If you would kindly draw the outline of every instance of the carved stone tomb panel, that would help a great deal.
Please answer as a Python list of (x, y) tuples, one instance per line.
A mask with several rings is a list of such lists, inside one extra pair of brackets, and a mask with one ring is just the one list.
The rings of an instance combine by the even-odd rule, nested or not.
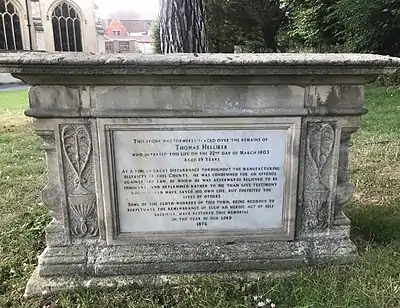
[(204, 239), (227, 240), (256, 238), (267, 240), (277, 239), (282, 240), (293, 239), (297, 180), (300, 119), (289, 118), (261, 119), (149, 119), (127, 120), (99, 120), (99, 130), (103, 188), (105, 198), (107, 243), (120, 244), (144, 240), (165, 241), (187, 241)]
[(336, 120), (327, 120), (309, 119), (304, 122), (303, 129), (303, 153), (300, 173), (303, 177), (300, 182), (299, 196), (299, 200), (302, 210), (302, 214), (299, 220), (301, 225), (301, 233), (317, 233), (326, 231), (330, 228), (334, 220), (334, 210), (335, 206), (337, 174), (339, 154), (340, 134), (341, 130)]
[(64, 178), (70, 230), (71, 236), (77, 238), (97, 237), (99, 231), (98, 226), (95, 178), (93, 160), (93, 145), (90, 125), (77, 124), (60, 125), (61, 147), (64, 169)]

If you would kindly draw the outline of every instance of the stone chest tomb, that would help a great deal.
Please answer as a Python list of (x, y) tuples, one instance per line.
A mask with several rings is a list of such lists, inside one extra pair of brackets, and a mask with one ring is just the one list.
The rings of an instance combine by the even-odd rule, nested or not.
[(351, 262), (358, 253), (350, 238), (350, 222), (343, 212), (343, 205), (352, 197), (353, 187), (349, 180), (348, 159), (351, 135), (360, 128), (360, 116), (365, 115), (363, 86), (378, 74), (396, 72), (400, 59), (381, 56), (336, 54), (192, 55), (172, 55), (166, 56), (17, 53), (0, 55), (0, 69), (28, 83), (30, 105), (25, 115), (35, 118), (36, 133), (43, 138), (47, 156), (48, 182), (42, 193), (43, 201), (51, 208), (53, 218), (46, 230), (47, 247), (39, 259), (39, 264), (26, 289), (26, 296), (79, 285), (101, 285), (157, 282), (170, 275), (205, 273), (267, 271), (332, 261)]

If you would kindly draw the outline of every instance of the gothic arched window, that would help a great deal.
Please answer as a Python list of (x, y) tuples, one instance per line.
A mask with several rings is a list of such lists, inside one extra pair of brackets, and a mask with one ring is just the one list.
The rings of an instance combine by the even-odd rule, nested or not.
[(82, 44), (81, 23), (81, 19), (79, 15), (75, 9), (69, 4), (65, 2), (62, 2), (56, 7), (52, 13), (53, 36), (55, 45), (55, 51), (83, 51)]
[(9, 0), (0, 0), (0, 50), (22, 50), (23, 48), (20, 17), (17, 9), (13, 3)]

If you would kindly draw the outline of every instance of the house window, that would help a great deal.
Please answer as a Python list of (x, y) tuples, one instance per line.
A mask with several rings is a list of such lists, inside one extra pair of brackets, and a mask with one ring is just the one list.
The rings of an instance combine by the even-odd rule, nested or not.
[(19, 13), (16, 8), (11, 1), (7, 0), (0, 0), (0, 50), (22, 50), (23, 48), (22, 36), (21, 29), (21, 25)]
[(120, 36), (121, 35), (121, 31), (119, 30), (113, 30), (113, 35)]
[(83, 51), (82, 43), (81, 24), (81, 18), (74, 8), (70, 4), (63, 2), (57, 6), (54, 10), (52, 14), (53, 34), (55, 46), (55, 51), (69, 51), (76, 52)]
[(108, 52), (113, 52), (113, 42), (105, 42), (105, 51)]
[(130, 48), (129, 43), (129, 41), (120, 41), (119, 44), (119, 48), (120, 52), (129, 52)]

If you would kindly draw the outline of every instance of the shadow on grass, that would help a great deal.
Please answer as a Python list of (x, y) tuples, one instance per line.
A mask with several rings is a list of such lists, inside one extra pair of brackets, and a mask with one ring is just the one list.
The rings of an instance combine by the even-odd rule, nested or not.
[(378, 205), (369, 205), (367, 206), (354, 203), (349, 206), (346, 213), (350, 218), (352, 222), (352, 237), (361, 244), (366, 242), (379, 245), (388, 245), (396, 242), (400, 242), (400, 201), (386, 206)]

